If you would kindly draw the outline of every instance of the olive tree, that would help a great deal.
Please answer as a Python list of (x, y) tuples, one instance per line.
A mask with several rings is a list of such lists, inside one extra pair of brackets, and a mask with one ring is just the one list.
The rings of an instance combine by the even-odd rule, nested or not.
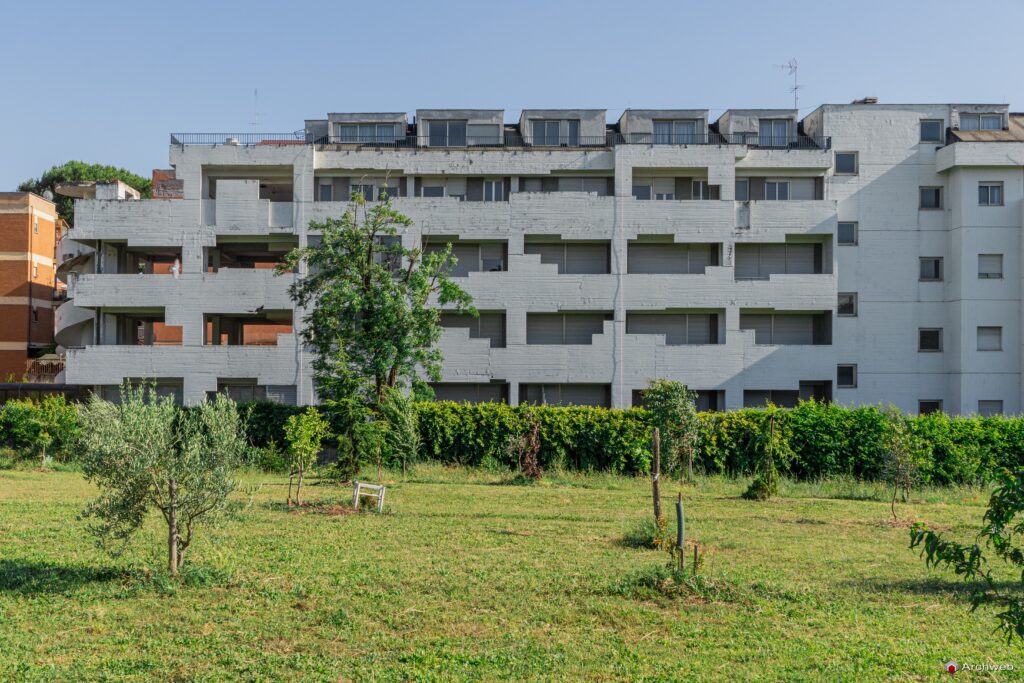
[(119, 553), (143, 525), (150, 510), (158, 510), (166, 524), (168, 571), (177, 576), (200, 521), (223, 507), (234, 486), (233, 471), (238, 466), (245, 444), (235, 403), (222, 394), (189, 410), (177, 406), (171, 397), (158, 397), (153, 383), (145, 383), (134, 387), (127, 383), (121, 386), (119, 403), (110, 402), (93, 395), (79, 411), (82, 427), (80, 460), (86, 478), (97, 486), (101, 494), (82, 512), (101, 546), (113, 554)]

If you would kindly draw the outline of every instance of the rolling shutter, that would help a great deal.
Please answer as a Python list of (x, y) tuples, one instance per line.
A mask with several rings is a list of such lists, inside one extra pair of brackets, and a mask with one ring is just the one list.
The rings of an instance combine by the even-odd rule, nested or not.
[(753, 279), (758, 277), (759, 269), (759, 249), (757, 245), (749, 245), (737, 244), (735, 251), (735, 277), (738, 279)]
[(559, 274), (564, 271), (565, 263), (565, 252), (564, 245), (560, 243), (547, 243), (527, 242), (524, 246), (524, 254), (539, 254), (541, 258), (541, 263), (557, 265)]
[(564, 268), (561, 272), (568, 274), (609, 274), (609, 244), (565, 244), (565, 263)]
[(781, 345), (809, 345), (813, 343), (813, 315), (775, 315), (773, 322), (772, 344)]
[(490, 312), (492, 313), (479, 313), (479, 337), (489, 339), (491, 348), (503, 348), (506, 346), (505, 323), (505, 313)]
[(564, 318), (562, 314), (536, 313), (527, 315), (527, 344), (564, 344), (564, 334), (563, 330)]
[(687, 245), (671, 244), (652, 244), (632, 243), (628, 245), (627, 272), (633, 274), (681, 274), (687, 272), (688, 254)]
[(715, 343), (712, 339), (712, 319), (716, 316), (709, 314), (691, 314), (687, 316), (687, 344), (706, 344)]
[(786, 247), (786, 266), (783, 272), (791, 274), (812, 274), (816, 272), (815, 265), (815, 244), (788, 244)]
[(755, 330), (755, 344), (772, 344), (772, 316), (765, 314), (740, 314), (740, 330)]

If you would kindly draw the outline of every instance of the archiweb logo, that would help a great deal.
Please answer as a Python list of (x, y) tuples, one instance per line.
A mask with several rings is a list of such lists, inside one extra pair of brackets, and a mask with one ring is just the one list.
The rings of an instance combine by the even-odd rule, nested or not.
[(986, 663), (970, 663), (966, 662), (961, 664), (951, 660), (944, 664), (944, 670), (952, 676), (959, 671), (993, 672), (1000, 671), (1012, 671), (1016, 669), (1013, 664), (1005, 663), (998, 664)]

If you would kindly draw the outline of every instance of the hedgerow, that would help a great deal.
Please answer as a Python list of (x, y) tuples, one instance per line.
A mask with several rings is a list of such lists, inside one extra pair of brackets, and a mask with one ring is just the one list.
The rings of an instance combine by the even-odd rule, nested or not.
[[(609, 409), (589, 407), (511, 406), (503, 404), (464, 404), (448, 402), (415, 403), (420, 451), (407, 457), (458, 465), (516, 468), (515, 456), (508, 451), (509, 437), (522, 435), (529, 427), (524, 415), (528, 409), (540, 425), (539, 465), (546, 470), (598, 470), (629, 474), (648, 473), (651, 459), (651, 416), (643, 409)], [(779, 474), (799, 480), (842, 475), (869, 481), (882, 476), (888, 423), (880, 406), (847, 408), (832, 404), (806, 402), (793, 409), (776, 411), (776, 429), (788, 443), (787, 456), (775, 462)], [(1024, 468), (1024, 417), (953, 417), (940, 413), (908, 417), (909, 430), (929, 446), (919, 473), (922, 482), (936, 485), (989, 481), (1000, 468)], [(766, 410), (744, 409), (735, 411), (701, 414), (695, 453), (695, 470), (709, 474), (748, 475), (756, 471), (769, 425)], [(52, 451), (59, 457), (73, 459), (77, 425), (74, 406), (60, 400), (38, 403), (19, 401), (0, 406), (0, 447), (12, 448), (27, 457), (39, 452), (34, 439), (43, 424), (53, 439)], [(249, 443), (258, 448), (284, 444), (284, 422), (301, 408), (257, 401), (240, 407)], [(334, 433), (339, 431), (337, 410), (328, 414)]]

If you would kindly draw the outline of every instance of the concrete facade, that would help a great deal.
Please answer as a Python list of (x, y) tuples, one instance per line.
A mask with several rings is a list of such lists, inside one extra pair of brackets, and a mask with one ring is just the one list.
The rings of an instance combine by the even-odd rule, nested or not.
[[(174, 176), (160, 175), (173, 198), (147, 201), (79, 200), (74, 228), (59, 247), (72, 299), (57, 311), (57, 341), (67, 348), (67, 382), (108, 388), (126, 377), (153, 376), (190, 403), (217, 389), (302, 403), (315, 402), (307, 353), (297, 341), (303, 322), (285, 292), (294, 275), (275, 277), (259, 264), (316, 236), (309, 223), (342, 215), (353, 188), (375, 197), (386, 186), (397, 208), (415, 221), (401, 237), (409, 247), (452, 245), (460, 259), (459, 280), (483, 315), (475, 321), (444, 317), (444, 376), (436, 391), (442, 398), (633, 405), (651, 377), (678, 379), (701, 392), (701, 408), (722, 409), (816, 397), (849, 404), (890, 402), (907, 411), (942, 409), (950, 413), (1021, 412), (1022, 394), (1024, 135), (1005, 105), (851, 105), (823, 105), (800, 121), (795, 110), (737, 109), (710, 121), (707, 110), (628, 110), (612, 125), (603, 110), (524, 110), (513, 125), (501, 110), (419, 110), (411, 124), (403, 113), (334, 114), (307, 123), (295, 140), (235, 138), (198, 144), (176, 135), (170, 153)], [(154, 343), (146, 325), (180, 327), (180, 343), (169, 349)], [(181, 261), (177, 276), (138, 265), (147, 259)]]

